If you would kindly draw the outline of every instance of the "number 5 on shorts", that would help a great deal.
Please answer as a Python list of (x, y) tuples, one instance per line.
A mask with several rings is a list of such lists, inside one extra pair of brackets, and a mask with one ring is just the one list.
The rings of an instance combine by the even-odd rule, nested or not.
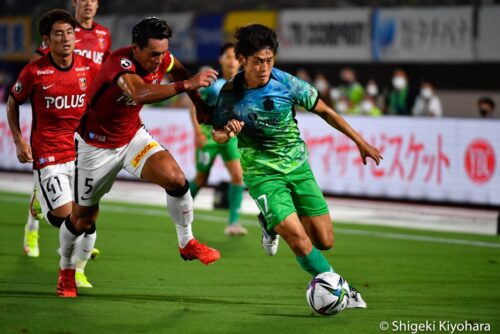
[(255, 201), (260, 210), (266, 215), (269, 209), (268, 206), (267, 196), (264, 194), (258, 197), (256, 201)]

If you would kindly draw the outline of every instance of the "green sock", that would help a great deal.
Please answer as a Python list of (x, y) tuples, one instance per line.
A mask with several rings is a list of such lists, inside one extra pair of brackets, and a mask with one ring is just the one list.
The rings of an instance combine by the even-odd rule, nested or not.
[(196, 196), (200, 188), (197, 186), (194, 180), (192, 180), (189, 184), (190, 191), (193, 198), (193, 200)]
[(240, 215), (239, 212), (241, 204), (243, 197), (243, 193), (245, 188), (243, 185), (235, 184), (230, 183), (228, 190), (229, 213), (229, 224), (236, 223), (239, 219)]
[(321, 273), (330, 271), (332, 268), (326, 259), (320, 251), (313, 246), (311, 251), (308, 255), (304, 256), (297, 256), (296, 258), (300, 265), (302, 269), (310, 273), (313, 277)]

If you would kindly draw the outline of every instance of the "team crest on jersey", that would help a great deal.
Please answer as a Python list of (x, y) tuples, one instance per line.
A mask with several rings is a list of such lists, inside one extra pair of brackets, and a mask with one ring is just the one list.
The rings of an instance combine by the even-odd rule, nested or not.
[(44, 41), (42, 41), (40, 45), (40, 48), (43, 49), (49, 48), (48, 47), (48, 46), (46, 42)]
[(87, 89), (87, 81), (85, 77), (81, 77), (83, 78), (79, 78), (79, 85), (81, 90), (84, 91)]
[(274, 108), (274, 103), (271, 99), (267, 98), (264, 101), (263, 105), (265, 110), (268, 111), (272, 111)]
[(121, 58), (121, 67), (125, 69), (130, 69), (132, 67), (132, 63), (129, 59), (123, 58)]
[(16, 94), (20, 94), (22, 90), (22, 83), (19, 81), (17, 81), (14, 86), (14, 93)]
[(98, 41), (101, 49), (105, 49), (105, 39), (103, 38), (99, 38)]

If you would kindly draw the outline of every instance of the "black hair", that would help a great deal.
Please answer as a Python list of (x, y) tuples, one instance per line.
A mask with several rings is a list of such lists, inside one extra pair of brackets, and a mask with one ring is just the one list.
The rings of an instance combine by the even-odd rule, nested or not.
[(219, 55), (222, 56), (227, 50), (231, 48), (235, 48), (235, 43), (229, 42), (226, 43), (221, 46)]
[(253, 24), (237, 28), (234, 35), (237, 41), (235, 47), (235, 52), (237, 56), (242, 56), (246, 58), (263, 49), (269, 48), (276, 54), (278, 49), (279, 43), (278, 44), (276, 33), (268, 27), (261, 24)]
[(495, 103), (493, 99), (487, 96), (484, 96), (478, 99), (478, 104), (482, 104), (483, 103), (487, 104), (493, 109), (495, 109)]
[(169, 25), (165, 21), (155, 17), (149, 17), (142, 20), (132, 28), (132, 43), (138, 45), (141, 49), (147, 46), (150, 38), (155, 39), (169, 39), (172, 35), (172, 31)]
[(39, 20), (38, 25), (39, 32), (41, 36), (50, 36), (51, 31), (53, 26), (55, 22), (61, 21), (70, 24), (74, 29), (77, 25), (77, 20), (68, 12), (64, 10), (60, 9), (53, 9), (44, 14)]

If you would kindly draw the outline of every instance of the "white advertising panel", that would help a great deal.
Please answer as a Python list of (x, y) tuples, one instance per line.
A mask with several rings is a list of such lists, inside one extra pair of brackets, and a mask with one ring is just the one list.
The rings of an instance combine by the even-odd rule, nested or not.
[[(384, 159), (378, 168), (370, 159), (365, 167), (362, 162), (356, 146), (342, 134), (333, 129), (320, 118), (310, 113), (298, 113), (297, 117), (302, 135), (308, 146), (311, 165), (321, 189), (327, 193), (389, 198), (500, 205), (500, 121), (476, 119), (430, 119), (398, 117), (369, 118), (361, 117), (347, 117), (348, 121), (371, 143), (380, 148)], [(188, 178), (193, 178), (195, 171), (193, 130), (187, 110), (145, 108), (141, 113), (144, 123), (151, 134), (172, 153)], [(7, 122), (5, 113), (0, 113), (0, 169), (31, 170), (31, 165), (18, 163)], [(210, 175), (210, 184), (216, 184), (222, 180), (228, 180), (228, 175), (219, 157)], [(31, 115), (30, 106), (21, 106), (21, 124), (25, 138), (29, 138)], [(133, 177), (127, 173), (122, 172), (122, 176)]]
[(472, 38), (473, 34), (472, 7), (462, 8), (437, 8), (428, 9), (417, 8), (399, 9), (385, 9), (373, 11), (372, 42), (373, 59), (383, 61), (408, 61), (417, 62), (436, 61), (457, 62), (473, 60), (473, 47)]
[(280, 61), (299, 61), (303, 62), (324, 61), (367, 61), (371, 60), (370, 47), (370, 9), (364, 9), (334, 10), (329, 9), (325, 10), (284, 10), (279, 13), (278, 36), (280, 44), (279, 57)]

